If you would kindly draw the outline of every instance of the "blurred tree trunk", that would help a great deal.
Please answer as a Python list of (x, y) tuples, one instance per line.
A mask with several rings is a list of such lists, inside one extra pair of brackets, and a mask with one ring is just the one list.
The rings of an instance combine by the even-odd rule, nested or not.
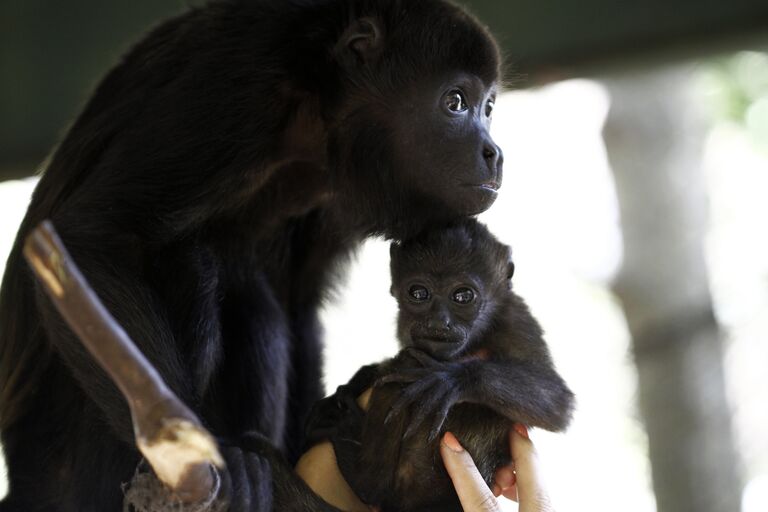
[(637, 70), (604, 78), (611, 97), (611, 106), (603, 133), (620, 203), (624, 243), (624, 263), (615, 284), (630, 329), (639, 381), (639, 407), (648, 434), (653, 483), (659, 512), (738, 512), (741, 492), (738, 457), (735, 452), (724, 381), (721, 337), (713, 313), (703, 249), (707, 220), (707, 203), (700, 159), (706, 128), (691, 95), (691, 67)]

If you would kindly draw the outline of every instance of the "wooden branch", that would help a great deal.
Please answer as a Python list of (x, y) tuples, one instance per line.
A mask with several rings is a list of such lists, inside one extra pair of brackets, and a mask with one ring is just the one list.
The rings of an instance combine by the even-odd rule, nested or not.
[(60, 313), (85, 346), (116, 384), (129, 404), (132, 417), (136, 444), (160, 479), (180, 501), (188, 503), (199, 502), (209, 498), (216, 484), (213, 466), (224, 468), (224, 463), (215, 441), (196, 416), (167, 386), (160, 375), (106, 308), (86, 281), (63, 245), (50, 222), (45, 220), (25, 239), (24, 254), (34, 272)]

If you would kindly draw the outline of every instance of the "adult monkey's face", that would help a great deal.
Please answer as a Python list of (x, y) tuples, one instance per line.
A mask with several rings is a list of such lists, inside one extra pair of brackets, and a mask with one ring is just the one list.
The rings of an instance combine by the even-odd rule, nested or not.
[(398, 121), (395, 131), (402, 161), (400, 167), (418, 191), (444, 205), (452, 211), (465, 215), (477, 214), (489, 208), (495, 200), (502, 182), (503, 170), (503, 153), (491, 137), (489, 131), (497, 90), (496, 83), (486, 84), (477, 76), (460, 72), (448, 74), (442, 78), (423, 85), (414, 93), (411, 101), (401, 107), (396, 117)]

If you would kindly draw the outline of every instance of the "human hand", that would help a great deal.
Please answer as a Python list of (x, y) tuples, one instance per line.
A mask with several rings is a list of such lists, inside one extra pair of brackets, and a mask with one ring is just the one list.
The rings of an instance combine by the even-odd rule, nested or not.
[(514, 463), (512, 467), (501, 468), (496, 474), (496, 482), (493, 491), (486, 485), (468, 452), (463, 449), (456, 438), (450, 432), (444, 435), (440, 450), (445, 466), (452, 480), (465, 512), (500, 512), (501, 508), (495, 496), (503, 495), (520, 503), (519, 512), (554, 512), (548, 496), (542, 484), (541, 471), (536, 451), (528, 436), (526, 428), (517, 423), (510, 433), (510, 447)]
[(370, 512), (372, 508), (362, 503), (346, 482), (338, 468), (332, 444), (327, 441), (316, 444), (301, 457), (295, 469), (297, 473), (315, 493), (328, 503), (346, 512)]

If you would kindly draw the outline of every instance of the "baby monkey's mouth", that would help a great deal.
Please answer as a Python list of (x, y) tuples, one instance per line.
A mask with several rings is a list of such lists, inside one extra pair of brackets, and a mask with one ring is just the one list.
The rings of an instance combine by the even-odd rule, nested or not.
[(411, 330), (411, 338), (415, 343), (424, 342), (445, 343), (447, 344), (462, 343), (465, 338), (464, 334), (461, 330), (448, 328), (442, 329), (416, 327)]
[(434, 342), (449, 343), (454, 343), (460, 341), (449, 335), (435, 334), (430, 335), (426, 335), (420, 336), (415, 340), (420, 341)]
[(411, 333), (411, 339), (414, 346), (426, 352), (437, 359), (443, 359), (451, 357), (463, 348), (465, 339), (464, 333), (458, 330), (450, 329), (442, 329), (438, 330), (428, 329), (414, 329)]

